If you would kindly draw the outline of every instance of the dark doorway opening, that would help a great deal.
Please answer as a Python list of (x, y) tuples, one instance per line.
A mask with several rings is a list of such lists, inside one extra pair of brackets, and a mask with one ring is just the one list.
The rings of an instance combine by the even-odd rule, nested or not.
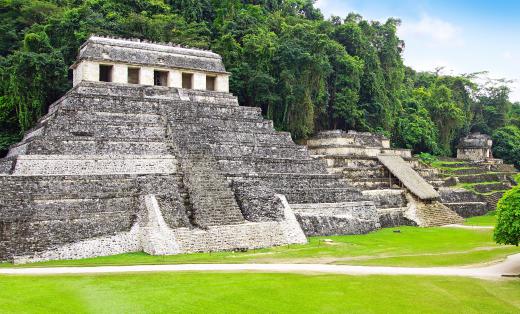
[(182, 88), (187, 89), (192, 89), (192, 86), (193, 74), (189, 73), (182, 73)]
[(112, 76), (113, 66), (111, 65), (100, 65), (99, 68), (99, 81), (108, 82), (112, 82)]
[(155, 70), (154, 73), (154, 85), (159, 86), (167, 86), (168, 84), (168, 72), (166, 71), (161, 71)]
[(215, 91), (216, 89), (216, 77), (214, 76), (206, 76), (206, 90), (211, 91)]
[(140, 73), (140, 69), (138, 68), (128, 68), (128, 83), (131, 84), (138, 84), (140, 83), (139, 79)]

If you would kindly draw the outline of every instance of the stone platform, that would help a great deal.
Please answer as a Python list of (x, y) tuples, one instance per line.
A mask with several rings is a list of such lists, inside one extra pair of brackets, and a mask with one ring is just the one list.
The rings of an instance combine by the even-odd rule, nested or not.
[(339, 175), (329, 174), (324, 163), (311, 157), (305, 147), (296, 145), (288, 133), (275, 131), (271, 121), (263, 119), (259, 109), (238, 106), (237, 99), (229, 93), (203, 91), (165, 87), (82, 81), (51, 107), (49, 113), (17, 144), (12, 146), (7, 158), (0, 160), (0, 187), (4, 192), (0, 198), (0, 260), (14, 260), (19, 262), (79, 258), (142, 251), (152, 254), (166, 254), (226, 250), (239, 250), (306, 242), (305, 235), (354, 234), (368, 232), (380, 226), (374, 203)]

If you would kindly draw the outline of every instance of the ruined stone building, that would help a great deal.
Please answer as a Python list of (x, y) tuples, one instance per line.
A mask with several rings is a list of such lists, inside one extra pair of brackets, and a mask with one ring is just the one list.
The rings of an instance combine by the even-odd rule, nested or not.
[(390, 149), (390, 141), (386, 137), (376, 134), (351, 131), (332, 130), (318, 133), (315, 137), (308, 140), (307, 144), (313, 156), (326, 162), (329, 173), (343, 176), (349, 183), (362, 190), (363, 195), (374, 202), (379, 216), (381, 225), (387, 227), (403, 224), (425, 226), (436, 226), (463, 222), (461, 216), (441, 201), (446, 191), (438, 189), (444, 182), (436, 176), (435, 170), (423, 167), (419, 161), (413, 157), (410, 149)]
[(75, 87), (49, 107), (49, 111), (0, 162), (0, 260), (29, 261), (80, 258), (139, 251), (158, 254), (247, 249), (306, 242), (306, 235), (352, 234), (365, 233), (381, 226), (374, 202), (340, 175), (329, 173), (323, 161), (311, 157), (306, 147), (295, 144), (288, 133), (275, 131), (272, 121), (264, 120), (259, 108), (239, 107), (236, 98), (228, 92), (228, 76), (220, 56), (212, 52), (147, 42), (91, 36), (79, 51), (77, 62), (73, 66)]
[(485, 160), (481, 158), (462, 160), (444, 157), (442, 167), (434, 168), (413, 157), (411, 150), (390, 148), (390, 141), (382, 135), (349, 131), (334, 130), (321, 132), (307, 142), (311, 155), (326, 162), (329, 173), (343, 176), (350, 184), (362, 190), (363, 195), (374, 202), (382, 226), (394, 226), (400, 224), (415, 224), (421, 226), (434, 226), (462, 222), (461, 218), (482, 215), (496, 208), (496, 204), (505, 191), (517, 184), (513, 178), (518, 173), (513, 165), (508, 165), (497, 159), (489, 159), (490, 153), (483, 148), (490, 148), (491, 144), (487, 136), (475, 135), (462, 140), (462, 143), (470, 143), (467, 148), (476, 151), (465, 155), (488, 157)]
[(460, 140), (457, 149), (457, 159), (476, 161), (482, 161), (489, 160), (493, 159), (492, 151), (492, 147), (493, 141), (489, 135), (484, 134), (478, 133), (472, 133)]

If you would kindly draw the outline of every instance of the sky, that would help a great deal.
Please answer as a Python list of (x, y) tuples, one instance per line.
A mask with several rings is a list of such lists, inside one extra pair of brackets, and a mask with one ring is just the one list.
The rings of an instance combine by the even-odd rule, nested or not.
[(443, 73), (448, 74), (472, 73), (482, 71), (488, 71), (491, 78), (504, 78), (514, 81), (509, 85), (512, 89), (511, 101), (520, 101), (520, 0), (450, 0), (318, 0), (316, 4), (327, 18), (331, 15), (344, 17), (350, 12), (360, 13), (365, 19), (384, 21), (391, 16), (401, 19), (402, 23), (398, 31), (398, 36), (405, 41), (405, 50), (403, 55), (405, 64), (417, 70), (432, 71), (438, 67), (444, 67)]

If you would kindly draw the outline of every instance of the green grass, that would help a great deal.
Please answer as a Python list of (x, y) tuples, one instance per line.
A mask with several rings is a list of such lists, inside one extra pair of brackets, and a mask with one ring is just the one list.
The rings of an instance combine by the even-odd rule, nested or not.
[[(495, 244), (492, 239), (492, 230), (470, 230), (450, 228), (432, 228), (400, 227), (400, 233), (394, 233), (395, 228), (382, 229), (365, 235), (322, 237), (310, 238), (310, 242), (305, 245), (293, 245), (251, 251), (239, 253), (227, 252), (188, 254), (169, 256), (151, 256), (144, 253), (134, 253), (80, 260), (68, 261), (56, 261), (23, 265), (24, 267), (61, 266), (121, 265), (154, 264), (203, 263), (319, 263), (365, 265), (408, 266), (426, 267), (433, 266), (465, 265), (490, 262), (500, 260), (511, 254), (520, 253), (520, 248), (512, 246), (500, 246)], [(333, 243), (325, 243), (323, 239), (332, 239)], [(12, 267), (12, 264), (4, 264), (0, 267)]]
[(474, 226), (495, 226), (496, 224), (496, 217), (493, 212), (491, 212), (487, 215), (474, 217), (468, 218), (465, 219), (465, 225)]
[[(477, 167), (467, 166), (466, 167), (466, 162), (462, 161), (435, 161), (430, 164), (431, 167), (436, 168), (448, 174), (452, 174), (456, 171), (463, 170), (477, 169)], [(461, 165), (459, 166), (453, 166), (455, 165)]]
[(520, 173), (516, 175), (515, 178), (514, 178), (517, 183), (520, 184)]
[(488, 281), (463, 278), (403, 276), (357, 276), (251, 273), (150, 273), (140, 274), (41, 276), (0, 276), (0, 313), (7, 313), (518, 313), (520, 309), (520, 280)]

